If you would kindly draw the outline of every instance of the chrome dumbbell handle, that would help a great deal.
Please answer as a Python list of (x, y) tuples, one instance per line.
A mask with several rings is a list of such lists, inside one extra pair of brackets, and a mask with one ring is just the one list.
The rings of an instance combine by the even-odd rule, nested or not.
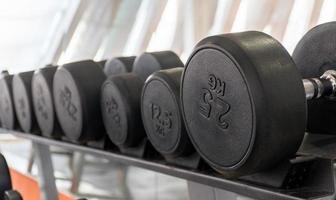
[(308, 100), (313, 99), (317, 99), (323, 97), (336, 98), (336, 70), (327, 70), (321, 77), (317, 78), (302, 79), (306, 95), (306, 99)]

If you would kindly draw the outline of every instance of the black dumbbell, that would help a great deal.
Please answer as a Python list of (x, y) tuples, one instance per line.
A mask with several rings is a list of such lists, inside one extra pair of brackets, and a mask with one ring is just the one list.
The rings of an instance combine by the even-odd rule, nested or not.
[(54, 76), (53, 85), (53, 91), (56, 114), (62, 129), (66, 138), (73, 142), (85, 143), (85, 142), (102, 139), (104, 132), (104, 128), (102, 124), (99, 99), (100, 95), (100, 88), (106, 77), (100, 65), (90, 60), (86, 60), (62, 65), (57, 70)]
[(43, 136), (48, 137), (57, 138), (61, 137), (62, 133), (55, 111), (53, 93), (53, 81), (54, 75), (57, 69), (57, 66), (52, 66), (48, 65), (50, 66), (36, 70), (33, 76), (32, 81), (32, 95), (34, 108), (34, 112), (40, 129)]
[[(303, 78), (319, 77), (328, 70), (336, 70), (336, 56), (335, 52), (336, 48), (336, 22), (331, 22), (329, 23), (323, 24), (316, 27), (309, 31), (299, 42), (294, 51), (292, 56)], [(314, 98), (307, 102), (308, 109), (307, 128), (307, 132), (313, 133), (336, 134), (336, 115), (333, 114), (336, 112), (336, 101), (330, 101), (330, 98), (320, 98), (316, 99)]]
[(161, 70), (150, 75), (146, 81), (142, 91), (141, 102), (141, 111), (143, 124), (149, 139), (156, 150), (166, 156), (175, 157), (188, 155), (195, 151), (187, 134), (182, 117), (180, 106), (180, 85), (183, 68), (174, 68), (165, 70)]
[(12, 130), (18, 128), (18, 122), (16, 116), (13, 100), (12, 83), (13, 75), (5, 75), (0, 78), (0, 115), (1, 123), (2, 127), (8, 129)]
[(33, 111), (33, 107), (31, 91), (31, 85), (32, 77), (34, 73), (34, 71), (27, 71), (29, 72), (24, 72), (16, 74), (13, 77), (12, 84), (13, 96), (13, 100), (15, 107), (16, 115), (18, 119), (19, 124), (22, 130), (28, 133), (37, 133), (38, 129), (38, 128), (35, 116)]
[[(291, 57), (282, 45), (269, 35), (260, 32), (252, 31), (247, 32), (214, 36), (206, 38), (199, 43), (189, 59), (183, 74), (181, 96), (183, 111), (183, 115), (189, 135), (197, 150), (210, 165), (225, 175), (233, 177), (260, 171), (276, 165), (283, 160), (288, 159), (295, 154), (301, 143), (305, 131), (307, 110), (306, 105), (307, 100), (325, 97), (325, 102), (336, 95), (336, 71), (324, 69), (316, 77), (302, 80), (300, 73)], [(324, 35), (325, 42), (320, 44), (317, 48), (328, 55), (334, 55), (335, 48), (330, 48), (329, 41), (336, 41), (335, 33), (336, 29), (335, 23), (316, 27), (311, 31), (316, 32), (330, 31), (326, 27), (333, 26), (332, 33)], [(299, 46), (308, 41), (321, 41), (322, 35), (309, 33), (301, 41)], [(318, 58), (317, 55), (302, 52), (311, 50), (302, 47), (296, 55), (303, 54), (307, 57)], [(311, 65), (306, 62), (304, 67), (311, 69), (320, 69), (323, 65)], [(333, 38), (326, 39), (328, 36)]]
[(111, 59), (106, 62), (104, 67), (104, 71), (107, 76), (114, 75), (122, 74), (123, 73), (127, 73), (132, 71), (133, 64), (135, 59), (135, 56), (131, 56), (129, 57), (116, 57)]
[(141, 92), (144, 81), (150, 74), (161, 69), (166, 69), (176, 67), (183, 67), (183, 64), (177, 55), (170, 51), (162, 51), (164, 52), (144, 53), (137, 57), (134, 63), (133, 69), (133, 73), (127, 73), (114, 76), (109, 76), (103, 85), (101, 91), (101, 106), (105, 128), (110, 138), (114, 144), (124, 147), (135, 146), (145, 137), (145, 133), (141, 119), (141, 111), (140, 106), (141, 96)]

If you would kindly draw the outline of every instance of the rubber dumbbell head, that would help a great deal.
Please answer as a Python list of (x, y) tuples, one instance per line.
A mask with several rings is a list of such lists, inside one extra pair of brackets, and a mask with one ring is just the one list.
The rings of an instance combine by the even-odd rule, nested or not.
[(187, 134), (182, 117), (180, 106), (180, 82), (183, 68), (171, 68), (173, 69), (161, 70), (152, 74), (146, 81), (142, 91), (141, 106), (142, 119), (148, 137), (155, 149), (164, 155), (176, 157), (190, 154), (194, 149)]
[(90, 60), (76, 62), (63, 65), (58, 68), (54, 76), (53, 85), (53, 91), (56, 114), (62, 129), (67, 138), (74, 142), (84, 142), (101, 139), (104, 134), (104, 128), (102, 124), (99, 99), (100, 95), (100, 88), (106, 77), (101, 67), (96, 63)]
[(1, 124), (3, 128), (10, 129), (12, 130), (17, 128), (18, 126), (18, 122), (16, 116), (15, 109), (13, 101), (12, 82), (13, 76), (11, 75), (6, 75), (0, 78), (0, 92), (1, 90), (0, 97), (0, 114)]
[(47, 67), (36, 70), (33, 76), (32, 83), (32, 95), (34, 107), (35, 114), (36, 116), (37, 122), (41, 131), (42, 135), (46, 137), (61, 137), (62, 133), (56, 114), (54, 105), (53, 90), (53, 79), (57, 69), (57, 66), (47, 66)]
[(242, 33), (228, 34), (209, 37), (199, 43), (189, 59), (183, 74), (181, 96), (184, 118), (187, 130), (195, 147), (204, 159), (217, 170), (228, 176), (238, 176), (263, 170), (270, 167), (291, 156), (296, 152), (302, 140), (305, 129), (306, 119), (306, 106), (305, 93), (300, 74), (291, 57), (282, 45), (269, 35), (259, 32), (251, 31)]
[(13, 95), (13, 99), (15, 107), (16, 115), (18, 119), (19, 124), (22, 130), (29, 133), (30, 132), (34, 132), (38, 131), (38, 128), (34, 112), (31, 91), (31, 85), (32, 77), (34, 73), (34, 71), (30, 71), (28, 72), (24, 72), (14, 75), (12, 82)]
[[(327, 70), (336, 70), (336, 54), (334, 53), (336, 49), (336, 22), (329, 22), (315, 27), (306, 33), (297, 45), (293, 53), (293, 59), (297, 66), (303, 78), (309, 79), (309, 78), (322, 76)], [(332, 113), (336, 113), (336, 102), (330, 100), (330, 98), (315, 98), (307, 102), (308, 110), (307, 131), (312, 133), (335, 134), (336, 132), (336, 123), (335, 125), (336, 116)]]
[[(200, 153), (213, 167), (224, 174), (231, 176), (236, 176), (259, 171), (275, 165), (282, 160), (287, 159), (294, 155), (301, 143), (305, 130), (307, 112), (309, 116), (308, 121), (312, 120), (313, 125), (308, 125), (310, 131), (332, 130), (331, 122), (321, 122), (324, 118), (317, 118), (323, 110), (331, 113), (336, 95), (336, 73), (329, 56), (334, 54), (336, 47), (331, 41), (336, 41), (336, 23), (327, 23), (314, 28), (306, 34), (296, 47), (293, 56), (297, 66), (286, 50), (272, 37), (260, 32), (248, 32), (209, 37), (200, 42), (188, 62), (183, 77), (182, 101), (184, 118), (187, 125), (187, 129), (193, 142)], [(323, 127), (326, 123), (330, 126)]]

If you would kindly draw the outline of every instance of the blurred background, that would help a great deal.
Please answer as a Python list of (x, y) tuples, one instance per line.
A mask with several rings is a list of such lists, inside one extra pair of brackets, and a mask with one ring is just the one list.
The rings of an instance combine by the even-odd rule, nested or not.
[[(60, 65), (69, 62), (86, 59), (93, 59), (97, 61), (123, 55), (137, 55), (145, 51), (154, 51), (171, 49), (177, 53), (185, 62), (197, 42), (206, 36), (248, 30), (256, 30), (263, 31), (277, 38), (287, 49), (291, 53), (298, 41), (307, 30), (318, 24), (336, 19), (336, 0), (330, 0), (0, 0), (0, 70), (7, 70), (11, 73), (35, 69), (52, 63)], [(185, 181), (132, 167), (125, 166), (85, 155), (80, 155), (70, 152), (62, 152), (58, 149), (54, 149), (53, 159), (59, 188), (66, 193), (77, 196), (84, 196), (96, 199), (189, 199), (188, 187)], [(36, 175), (36, 169), (30, 142), (10, 136), (1, 136), (0, 145), (1, 150), (6, 156), (11, 167), (21, 172)], [(73, 163), (78, 158), (82, 158), (85, 174), (74, 170)], [(79, 181), (72, 179), (76, 174), (80, 176)]]
[(270, 34), (282, 42), (285, 47), (291, 52), (299, 39), (308, 29), (320, 23), (334, 20), (336, 16), (336, 1), (331, 0), (198, 0), (0, 0), (0, 69), (7, 69), (11, 72), (15, 72), (33, 69), (52, 63), (57, 64), (85, 59), (101, 60), (115, 56), (126, 55), (136, 55), (144, 51), (151, 51), (171, 49), (181, 56), (185, 61), (196, 43), (201, 39), (210, 35), (249, 30), (259, 30)]

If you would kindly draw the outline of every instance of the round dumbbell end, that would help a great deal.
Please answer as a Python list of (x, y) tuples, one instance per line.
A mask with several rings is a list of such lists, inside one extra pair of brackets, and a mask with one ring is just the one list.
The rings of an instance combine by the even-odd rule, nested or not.
[(74, 140), (78, 140), (81, 136), (83, 121), (82, 106), (81, 97), (79, 93), (79, 89), (76, 84), (76, 83), (68, 69), (64, 67), (60, 67), (56, 72), (54, 77), (53, 90), (55, 109), (60, 123), (64, 132), (69, 139)]
[(144, 136), (143, 126), (141, 120), (140, 103), (141, 93), (141, 89), (143, 85), (143, 81), (136, 75), (131, 73), (127, 73), (121, 75), (111, 76), (106, 80), (102, 87), (101, 92), (101, 106), (103, 119), (106, 130), (110, 138), (115, 144), (125, 146), (132, 146), (138, 144)]
[(54, 76), (53, 87), (54, 101), (56, 113), (60, 125), (63, 130), (65, 136), (70, 140), (74, 142), (85, 143), (91, 141), (102, 139), (105, 133), (101, 117), (100, 102), (100, 90), (102, 85), (106, 78), (102, 68), (96, 63), (91, 60), (82, 61), (65, 64), (58, 68)]
[[(33, 111), (31, 105), (32, 107), (30, 96), (30, 89), (31, 79), (33, 72), (23, 72), (25, 73), (20, 73), (13, 76), (13, 80), (12, 84), (13, 88), (13, 99), (15, 107), (17, 117), (20, 125), (23, 131), (28, 132), (30, 132), (32, 128), (33, 124), (32, 120)], [(30, 79), (25, 81), (24, 79)]]
[(11, 75), (6, 75), (0, 79), (0, 92), (1, 90), (0, 97), (0, 115), (2, 126), (3, 127), (9, 129), (14, 129), (16, 125), (16, 119), (12, 95), (12, 87), (11, 89), (12, 84), (12, 80), (13, 76)]
[(196, 144), (199, 149), (211, 163), (229, 168), (237, 165), (244, 160), (244, 157), (248, 154), (250, 146), (253, 142), (255, 127), (254, 115), (253, 111), (254, 109), (244, 75), (241, 74), (239, 65), (227, 54), (219, 49), (211, 48), (204, 48), (193, 54), (188, 63), (188, 67), (184, 73), (182, 101), (185, 113), (186, 122), (192, 135), (192, 139)]
[(174, 68), (172, 69), (159, 71), (154, 73), (147, 79), (142, 91), (142, 110), (141, 108), (142, 118), (148, 137), (155, 148), (161, 153), (169, 155), (178, 155), (184, 152), (190, 146), (189, 139), (185, 130), (179, 104), (179, 81), (177, 83), (174, 79), (179, 80), (184, 68)]
[[(48, 81), (41, 70), (45, 70), (43, 69), (39, 70), (37, 70), (34, 75), (32, 81), (32, 92), (35, 115), (40, 128), (43, 135), (49, 137), (53, 134), (55, 122), (54, 121), (55, 114), (54, 113), (53, 98), (51, 89), (49, 86)], [(48, 70), (53, 70), (54, 73), (56, 69), (57, 68), (51, 69), (53, 68), (44, 68)]]
[(129, 110), (127, 101), (124, 101), (123, 93), (120, 93), (119, 89), (114, 83), (107, 81), (102, 87), (102, 94), (101, 100), (103, 119), (107, 132), (114, 143), (119, 144), (123, 144), (126, 142), (128, 130), (127, 110)]
[(217, 170), (229, 176), (237, 176), (264, 170), (292, 156), (297, 150), (301, 142), (305, 130), (306, 114), (305, 94), (301, 78), (289, 54), (281, 44), (271, 37), (261, 32), (246, 32), (209, 37), (201, 41), (188, 60), (182, 79), (182, 86), (181, 95), (183, 114), (187, 130), (195, 147), (205, 160)]

